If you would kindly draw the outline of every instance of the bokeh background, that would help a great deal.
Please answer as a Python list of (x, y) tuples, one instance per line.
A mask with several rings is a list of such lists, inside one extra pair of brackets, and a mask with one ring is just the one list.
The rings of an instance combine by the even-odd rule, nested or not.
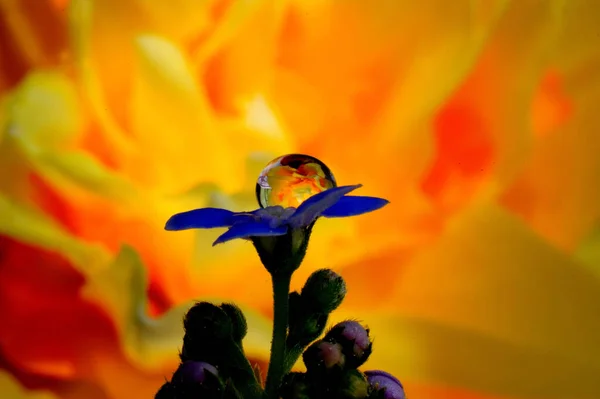
[(254, 185), (260, 169), (274, 157), (295, 151), (316, 156), (331, 168), (340, 184), (364, 184), (359, 194), (387, 197), (392, 203), (381, 211), (355, 218), (318, 221), (307, 257), (292, 284), (297, 288), (315, 268), (332, 267), (346, 278), (350, 294), (331, 322), (355, 317), (369, 325), (376, 343), (367, 369), (386, 369), (401, 378), (411, 399), (600, 399), (600, 3), (593, 0), (427, 0), (421, 1), (379, 0), (0, 0), (0, 398), (107, 399), (150, 398), (175, 368), (180, 345), (182, 315), (192, 299), (235, 301), (245, 309), (251, 329), (245, 347), (254, 362), (265, 364), (270, 338), (271, 296), (268, 276), (247, 241), (211, 247), (219, 231), (164, 232), (164, 222), (173, 213), (206, 205), (238, 210), (255, 209)]

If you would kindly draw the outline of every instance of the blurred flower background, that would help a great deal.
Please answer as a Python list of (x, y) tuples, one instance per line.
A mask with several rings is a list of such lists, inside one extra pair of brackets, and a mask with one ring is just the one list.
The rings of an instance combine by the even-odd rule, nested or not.
[(87, 399), (150, 398), (175, 368), (182, 335), (181, 318), (192, 299), (236, 301), (247, 313), (251, 329), (245, 347), (254, 361), (264, 365), (268, 355), (271, 309), (270, 281), (250, 243), (236, 242), (211, 248), (215, 231), (164, 232), (164, 223), (171, 214), (196, 207), (217, 206), (239, 211), (256, 208), (254, 184), (260, 170), (272, 158), (290, 152), (308, 153), (324, 161), (342, 184), (364, 184), (360, 194), (388, 198), (392, 203), (379, 212), (346, 220), (322, 220), (316, 226), (306, 260), (292, 282), (296, 288), (317, 268), (332, 267), (348, 281), (348, 298), (330, 322), (356, 317), (369, 325), (376, 343), (368, 368), (386, 369), (402, 379), (410, 398), (520, 399), (599, 399), (600, 393), (600, 4), (592, 0), (467, 1), (249, 0), (0, 0), (0, 393), (2, 398)]

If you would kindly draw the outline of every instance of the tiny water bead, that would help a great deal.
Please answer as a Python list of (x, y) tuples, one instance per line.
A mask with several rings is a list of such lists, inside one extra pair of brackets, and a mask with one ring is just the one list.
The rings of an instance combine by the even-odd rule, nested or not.
[(285, 208), (292, 207), (296, 208), (307, 199), (312, 196), (326, 190), (337, 186), (334, 176), (328, 167), (318, 159), (307, 155), (297, 154), (289, 154), (277, 158), (270, 162), (260, 173), (256, 186), (256, 194), (258, 202), (262, 208), (279, 205)]

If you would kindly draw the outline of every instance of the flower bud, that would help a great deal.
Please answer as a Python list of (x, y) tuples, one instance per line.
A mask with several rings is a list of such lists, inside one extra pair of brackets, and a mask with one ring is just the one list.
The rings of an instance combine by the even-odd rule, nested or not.
[(305, 313), (305, 305), (303, 300), (299, 293), (294, 291), (289, 294), (288, 298), (289, 308), (289, 312), (288, 316), (290, 325), (297, 320), (302, 317), (303, 313)]
[(177, 393), (174, 386), (169, 382), (165, 382), (158, 391), (155, 396), (155, 399), (177, 399)]
[(218, 370), (213, 366), (205, 362), (188, 361), (181, 364), (172, 377), (171, 384), (176, 394), (175, 398), (191, 398), (203, 394), (207, 397), (219, 397), (222, 386), (218, 376)]
[(182, 363), (174, 374), (171, 382), (176, 385), (192, 383), (195, 384), (202, 384), (211, 378), (218, 378), (218, 370), (213, 366), (205, 362), (189, 361)]
[[(222, 396), (218, 399), (243, 399), (244, 397), (238, 390), (235, 386), (232, 379), (230, 377), (226, 382), (225, 380), (224, 388), (222, 394)], [(199, 399), (197, 398), (192, 398), (195, 399)], [(250, 396), (253, 397), (255, 396)], [(178, 399), (180, 398), (175, 398)]]
[(344, 281), (340, 275), (329, 269), (322, 269), (316, 271), (309, 277), (302, 290), (301, 294), (304, 299), (315, 311), (327, 314), (330, 313), (340, 305), (346, 294), (346, 286)]
[(337, 324), (326, 334), (324, 341), (339, 343), (343, 349), (343, 352), (346, 358), (346, 364), (348, 368), (357, 368), (365, 362), (371, 354), (372, 346), (369, 335), (369, 330), (364, 327), (359, 323), (355, 321), (348, 320)]
[(236, 342), (240, 343), (243, 339), (247, 333), (247, 324), (246, 319), (241, 309), (234, 304), (230, 303), (225, 303), (220, 306), (223, 311), (228, 315), (231, 321), (233, 329), (232, 330), (232, 337)]
[(307, 369), (310, 372), (317, 371), (330, 370), (336, 368), (343, 368), (345, 363), (344, 356), (342, 352), (342, 348), (339, 344), (323, 341), (317, 341), (310, 346), (303, 354), (303, 359)]
[(339, 395), (336, 397), (348, 399), (360, 399), (368, 397), (369, 385), (365, 375), (357, 370), (353, 369), (351, 370), (347, 370), (342, 376), (339, 385)]
[(200, 302), (193, 306), (186, 315), (184, 321), (185, 334), (183, 338), (183, 347), (180, 357), (182, 361), (192, 360), (199, 361), (206, 361), (214, 364), (221, 365), (223, 358), (228, 357), (227, 351), (234, 343), (232, 338), (233, 328), (231, 320), (225, 311), (217, 306), (207, 302)]
[(224, 310), (213, 304), (206, 302), (198, 302), (188, 312), (185, 317), (184, 324), (186, 335), (193, 335), (194, 339), (219, 340), (223, 340), (231, 337), (233, 328), (231, 320)]
[(280, 390), (280, 397), (283, 399), (309, 399), (313, 396), (310, 393), (311, 385), (308, 383), (306, 374), (297, 372), (293, 372), (286, 375), (283, 380)]
[(372, 392), (378, 394), (376, 397), (383, 399), (406, 399), (404, 388), (398, 379), (386, 372), (378, 370), (371, 371), (366, 371), (365, 373), (368, 382), (371, 388)]
[(293, 346), (299, 346), (304, 347), (319, 337), (323, 332), (327, 323), (328, 315), (312, 311), (302, 296), (296, 292), (292, 292), (289, 296), (289, 326), (288, 345)]

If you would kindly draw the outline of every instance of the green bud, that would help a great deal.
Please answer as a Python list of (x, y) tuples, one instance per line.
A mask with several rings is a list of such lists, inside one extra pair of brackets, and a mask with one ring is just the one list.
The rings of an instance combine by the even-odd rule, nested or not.
[(339, 386), (339, 398), (350, 399), (360, 399), (368, 397), (369, 384), (364, 374), (356, 369), (352, 369), (344, 372), (341, 378)]
[(327, 314), (318, 313), (313, 311), (311, 307), (307, 305), (305, 299), (300, 296), (296, 291), (289, 294), (289, 325), (288, 346), (299, 346), (304, 347), (319, 337), (325, 329), (328, 318)]
[(233, 326), (231, 320), (225, 311), (219, 307), (208, 302), (198, 302), (189, 310), (185, 317), (184, 324), (186, 335), (193, 335), (195, 339), (218, 340), (222, 340), (230, 338), (232, 334)]
[(247, 324), (246, 319), (241, 309), (234, 304), (230, 303), (223, 303), (220, 307), (229, 317), (231, 321), (233, 329), (232, 330), (232, 337), (236, 343), (240, 343), (243, 339), (247, 333)]
[(289, 294), (288, 298), (289, 308), (289, 325), (292, 325), (297, 319), (302, 318), (304, 313), (305, 313), (304, 308), (304, 302), (299, 293), (294, 291)]
[(283, 380), (280, 390), (279, 394), (282, 399), (309, 399), (313, 397), (311, 394), (311, 386), (307, 379), (307, 375), (303, 373), (293, 372), (286, 375)]
[(182, 361), (198, 361), (210, 363), (217, 368), (220, 376), (225, 380), (230, 379), (236, 383), (235, 387), (242, 397), (256, 397), (260, 391), (260, 387), (249, 362), (244, 353), (242, 346), (234, 340), (234, 336), (240, 339), (245, 333), (245, 319), (237, 307), (227, 304), (217, 306), (207, 302), (199, 302), (188, 311), (184, 320), (185, 334), (183, 340), (183, 345), (180, 357)]
[(346, 286), (344, 281), (340, 275), (329, 269), (321, 269), (316, 271), (309, 277), (302, 290), (301, 295), (314, 310), (326, 314), (330, 313), (340, 305), (346, 294)]
[(229, 347), (229, 342), (233, 345), (232, 337), (233, 327), (231, 320), (227, 314), (219, 307), (213, 304), (206, 302), (198, 302), (187, 313), (184, 320), (184, 324), (185, 334), (183, 338), (183, 348), (180, 356), (182, 361), (193, 360), (200, 360), (210, 362), (214, 364), (219, 364), (219, 359), (224, 356), (222, 353), (224, 349)]

